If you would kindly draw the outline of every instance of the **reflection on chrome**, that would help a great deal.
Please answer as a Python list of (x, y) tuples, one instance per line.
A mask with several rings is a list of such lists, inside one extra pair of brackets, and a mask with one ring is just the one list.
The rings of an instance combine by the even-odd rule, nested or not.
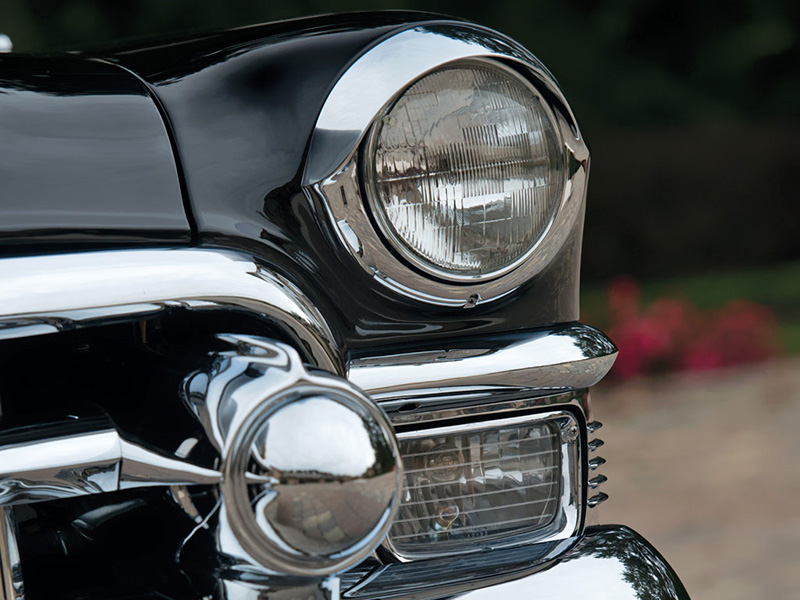
[(89, 494), (109, 492), (139, 487), (204, 484), (217, 484), (220, 478), (219, 472), (168, 457), (154, 451), (126, 441), (106, 418), (85, 418), (7, 430), (0, 435), (0, 506), (59, 499)]
[(186, 383), (185, 398), (220, 452), (222, 505), (217, 536), (219, 551), (241, 572), (261, 572), (265, 569), (291, 575), (323, 577), (358, 563), (376, 548), (390, 526), (397, 507), (402, 479), (402, 466), (392, 427), (383, 412), (365, 395), (345, 380), (325, 373), (311, 374), (305, 369), (298, 354), (288, 346), (253, 336), (221, 335), (231, 349), (216, 353), (212, 368), (206, 373), (196, 373)]
[(226, 579), (222, 578), (218, 581), (219, 589), (215, 600), (340, 600), (340, 583), (338, 578), (332, 577), (321, 581), (299, 583), (295, 580), (289, 584), (282, 586), (274, 581), (243, 581), (239, 579)]
[[(289, 476), (303, 472), (318, 473), (322, 476), (362, 477), (376, 462), (376, 456), (369, 430), (358, 414), (333, 400), (323, 397), (310, 397), (284, 407), (272, 416), (256, 436), (260, 443), (254, 450), (254, 458), (263, 469)], [(304, 423), (304, 428), (298, 428), (296, 423)], [(351, 432), (351, 436), (345, 436), (342, 432)]]
[(398, 393), (411, 390), (493, 385), (509, 388), (586, 388), (598, 382), (611, 369), (618, 350), (607, 337), (595, 328), (580, 323), (546, 331), (537, 330), (492, 338), (484, 337), (474, 341), (466, 341), (456, 348), (411, 351), (353, 360), (350, 366), (349, 379), (370, 394), (385, 398)]
[(152, 315), (173, 306), (195, 311), (212, 310), (230, 310), (245, 311), (267, 320), (285, 331), (314, 364), (330, 372), (342, 373), (344, 369), (341, 352), (329, 327), (315, 306), (288, 281), (262, 266), (255, 258), (238, 252), (202, 249), (147, 249), (106, 251), (56, 255), (3, 258), (0, 264), (0, 339), (46, 334), (87, 326), (102, 325), (114, 319)]
[(486, 553), (431, 559), (423, 569), (419, 563), (399, 564), (384, 566), (343, 591), (343, 598), (363, 600), (381, 600), (394, 597), (443, 598), (454, 596), (467, 600), (510, 600), (594, 598), (598, 596), (618, 600), (689, 600), (688, 593), (672, 569), (653, 547), (634, 531), (622, 526), (588, 527), (580, 540), (565, 540), (559, 543), (498, 550)]
[(17, 528), (13, 509), (5, 507), (0, 507), (0, 597), (4, 600), (24, 600), (24, 591), (20, 557), (17, 539)]

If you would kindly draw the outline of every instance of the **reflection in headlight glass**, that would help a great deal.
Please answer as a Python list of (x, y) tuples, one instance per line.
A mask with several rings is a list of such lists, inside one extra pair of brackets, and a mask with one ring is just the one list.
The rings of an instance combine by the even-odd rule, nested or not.
[(496, 428), (489, 427), (456, 434), (434, 435), (401, 440), (400, 447), (405, 469), (405, 485), (399, 513), (390, 532), (390, 542), (399, 555), (439, 554), (472, 547), (474, 541), (487, 541), (534, 532), (547, 527), (555, 518), (560, 496), (560, 450), (558, 429), (550, 423), (539, 423)]
[(409, 88), (379, 121), (374, 151), (373, 187), (379, 220), (386, 233), (423, 265), (447, 274), (472, 277), (490, 275), (512, 265), (532, 248), (550, 224), (564, 189), (564, 160), (556, 129), (541, 100), (529, 84), (508, 69), (477, 63), (443, 68), (424, 77)]

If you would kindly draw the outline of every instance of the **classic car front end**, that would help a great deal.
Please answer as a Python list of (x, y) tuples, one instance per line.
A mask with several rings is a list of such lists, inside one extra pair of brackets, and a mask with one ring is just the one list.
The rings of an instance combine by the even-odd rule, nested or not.
[(609, 371), (617, 350), (603, 333), (578, 321), (578, 278), (589, 153), (561, 89), (542, 63), (515, 42), (481, 26), (419, 14), (387, 13), (331, 16), (258, 26), (147, 46), (45, 58), (13, 55), (0, 57), (0, 283), (0, 532), (0, 561), (4, 598), (448, 598), (689, 598), (681, 583), (657, 551), (626, 526), (589, 526), (607, 495), (588, 390)]

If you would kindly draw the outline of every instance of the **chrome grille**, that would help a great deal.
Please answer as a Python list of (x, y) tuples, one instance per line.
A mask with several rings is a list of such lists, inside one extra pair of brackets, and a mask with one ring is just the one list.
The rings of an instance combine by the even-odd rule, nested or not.
[[(605, 493), (598, 490), (599, 486), (607, 481), (607, 477), (602, 474), (594, 474), (606, 461), (602, 456), (590, 456), (588, 463), (590, 473), (590, 477), (588, 481), (589, 495), (588, 493), (587, 505), (592, 508), (607, 500), (609, 496)], [(594, 438), (588, 442), (588, 446), (590, 454), (594, 452), (604, 445), (603, 439)], [(586, 425), (590, 435), (602, 427), (602, 422), (594, 421)]]

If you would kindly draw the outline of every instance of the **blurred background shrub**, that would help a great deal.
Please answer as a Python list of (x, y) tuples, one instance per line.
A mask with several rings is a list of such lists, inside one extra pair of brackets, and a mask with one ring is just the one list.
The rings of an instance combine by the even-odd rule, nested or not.
[(607, 288), (607, 311), (600, 323), (621, 350), (608, 379), (618, 381), (644, 375), (653, 375), (679, 371), (703, 371), (749, 364), (775, 357), (782, 351), (778, 340), (775, 314), (771, 309), (761, 304), (739, 299), (729, 300), (720, 308), (702, 309), (686, 298), (658, 297), (647, 305), (642, 303), (640, 286), (633, 278), (623, 276), (613, 279)]
[[(743, 305), (726, 305), (732, 298), (761, 304), (777, 315), (780, 347), (800, 353), (800, 201), (800, 76), (800, 4), (794, 0), (745, 0), (698, 2), (687, 0), (574, 0), (517, 2), (510, 0), (299, 0), (241, 0), (226, 3), (208, 0), (1, 0), (0, 30), (13, 38), (15, 51), (39, 53), (91, 47), (133, 38), (229, 27), (328, 12), (388, 8), (433, 11), (472, 20), (506, 33), (529, 47), (556, 75), (569, 98), (594, 155), (583, 253), (584, 321), (609, 322), (605, 296), (606, 283), (621, 273), (638, 279), (649, 317), (666, 308), (656, 297), (683, 298), (683, 310), (718, 311), (715, 322), (739, 322)], [(614, 331), (623, 336), (622, 323), (614, 320)], [(760, 320), (771, 336), (771, 319)]]

